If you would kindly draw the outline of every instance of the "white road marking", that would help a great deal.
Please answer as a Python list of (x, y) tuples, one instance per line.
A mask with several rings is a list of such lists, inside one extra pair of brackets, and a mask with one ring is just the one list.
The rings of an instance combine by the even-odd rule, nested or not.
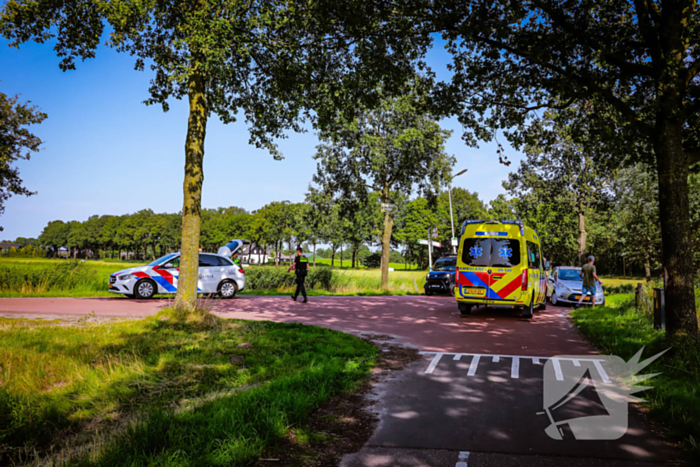
[(556, 380), (560, 381), (564, 380), (559, 360), (559, 359), (554, 358), (556, 359), (552, 359), (553, 367), (555, 371), (556, 379)]
[(468, 372), (468, 376), (474, 376), (477, 370), (478, 364), (480, 359), (480, 355), (474, 355), (470, 364)]
[(425, 372), (427, 374), (432, 374), (432, 373), (439, 362), (444, 353), (436, 353), (435, 357), (433, 359)]
[(516, 379), (520, 378), (519, 377), (519, 357), (513, 357), (512, 361), (511, 372), (511, 378)]
[(600, 375), (604, 383), (610, 383), (611, 381), (605, 371), (602, 365), (600, 360), (596, 360), (593, 362)]
[(456, 467), (468, 467), (468, 460), (470, 453), (465, 451), (459, 453), (458, 457), (458, 461), (455, 466)]
[(557, 381), (564, 381), (561, 365), (561, 361), (572, 361), (574, 366), (581, 366), (580, 362), (593, 362), (603, 381), (607, 384), (611, 382), (602, 365), (603, 359), (595, 358), (540, 357), (517, 355), (504, 355), (464, 353), (422, 351), (418, 353), (424, 355), (435, 355), (425, 372), (427, 374), (432, 374), (435, 369), (444, 355), (452, 355), (454, 361), (459, 361), (464, 356), (472, 357), (468, 372), (468, 376), (475, 376), (481, 357), (487, 358), (491, 358), (493, 362), (500, 362), (500, 358), (508, 358), (512, 359), (511, 374), (511, 378), (515, 379), (519, 379), (520, 359), (530, 359), (534, 364), (538, 365), (542, 364), (541, 360), (552, 360), (553, 367)]

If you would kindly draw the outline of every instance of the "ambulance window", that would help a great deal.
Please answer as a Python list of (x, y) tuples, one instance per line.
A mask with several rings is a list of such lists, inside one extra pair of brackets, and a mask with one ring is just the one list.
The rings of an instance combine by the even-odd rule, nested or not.
[(465, 240), (463, 248), (462, 261), (469, 266), (480, 267), (513, 267), (519, 265), (521, 256), (519, 240), (515, 239), (481, 238), (471, 238)]
[(200, 254), (199, 257), (199, 267), (212, 267), (219, 266), (218, 258), (216, 256), (205, 254)]
[(527, 241), (528, 259), (528, 268), (535, 269), (541, 269), (541, 263), (540, 250), (538, 245), (532, 242)]

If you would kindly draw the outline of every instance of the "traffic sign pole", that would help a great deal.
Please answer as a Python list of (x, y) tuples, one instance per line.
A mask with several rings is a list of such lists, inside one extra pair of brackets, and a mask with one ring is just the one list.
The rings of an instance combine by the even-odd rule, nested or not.
[(432, 271), (432, 243), (431, 230), (432, 229), (428, 228), (428, 239), (429, 245), (428, 244), (429, 264), (429, 270)]

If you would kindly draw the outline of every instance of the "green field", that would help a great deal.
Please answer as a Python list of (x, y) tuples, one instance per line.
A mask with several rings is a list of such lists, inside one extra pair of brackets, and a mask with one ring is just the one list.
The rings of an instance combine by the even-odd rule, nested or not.
[(313, 326), (220, 319), (205, 313), (181, 316), (169, 309), (144, 320), (92, 322), (90, 318), (66, 322), (0, 319), (0, 465), (32, 463), (41, 460), (44, 465), (127, 466), (164, 465), (249, 465), (290, 439), (289, 431), (302, 427), (310, 414), (333, 395), (355, 389), (368, 375), (379, 351), (372, 345), (346, 334)]
[[(637, 395), (646, 401), (643, 404), (649, 409), (649, 415), (665, 427), (665, 435), (670, 439), (683, 444), (694, 461), (700, 461), (700, 359), (700, 345), (692, 340), (675, 342), (675, 348), (650, 365), (642, 373), (647, 374), (660, 373), (645, 385), (651, 388)], [(604, 307), (582, 308), (571, 311), (572, 318), (577, 326), (603, 354), (618, 355), (627, 361), (644, 346), (643, 358), (647, 358), (669, 348), (673, 343), (668, 341), (664, 331), (656, 331), (653, 327), (652, 315), (639, 312), (634, 308), (634, 299), (632, 294), (619, 294), (610, 297)]]
[[(113, 272), (145, 263), (132, 263), (91, 260), (85, 262), (61, 259), (44, 259), (0, 258), (0, 297), (94, 297), (119, 295), (108, 292), (107, 285), (108, 276)], [(389, 292), (382, 291), (380, 284), (381, 271), (377, 269), (346, 269), (332, 268), (333, 284), (329, 289), (321, 290), (309, 289), (310, 295), (373, 295), (394, 294), (422, 294), (427, 271), (406, 271), (399, 269), (390, 272)], [(294, 286), (288, 285), (269, 289), (247, 290), (243, 294), (259, 294), (264, 295), (285, 294), (293, 292)], [(258, 268), (251, 266), (248, 271), (255, 269), (286, 271), (286, 266), (275, 267), (269, 266)], [(417, 283), (414, 287), (414, 277)]]

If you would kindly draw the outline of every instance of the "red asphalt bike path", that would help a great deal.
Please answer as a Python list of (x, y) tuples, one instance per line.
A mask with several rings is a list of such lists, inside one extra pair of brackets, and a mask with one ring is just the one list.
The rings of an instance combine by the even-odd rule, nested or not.
[[(230, 300), (211, 299), (199, 301), (219, 316), (226, 318), (291, 322), (313, 325), (349, 332), (388, 334), (423, 351), (550, 356), (565, 354), (595, 354), (595, 350), (579, 333), (568, 320), (568, 309), (549, 305), (546, 310), (536, 312), (532, 319), (521, 318), (519, 311), (510, 309), (478, 308), (469, 316), (461, 316), (452, 297), (392, 296), (359, 297), (327, 296), (310, 297), (308, 303), (294, 302), (287, 296), (243, 296)], [(92, 313), (104, 317), (140, 318), (152, 315), (173, 303), (171, 299), (134, 300), (117, 297), (111, 298), (0, 298), (0, 315), (67, 315), (80, 316)]]

